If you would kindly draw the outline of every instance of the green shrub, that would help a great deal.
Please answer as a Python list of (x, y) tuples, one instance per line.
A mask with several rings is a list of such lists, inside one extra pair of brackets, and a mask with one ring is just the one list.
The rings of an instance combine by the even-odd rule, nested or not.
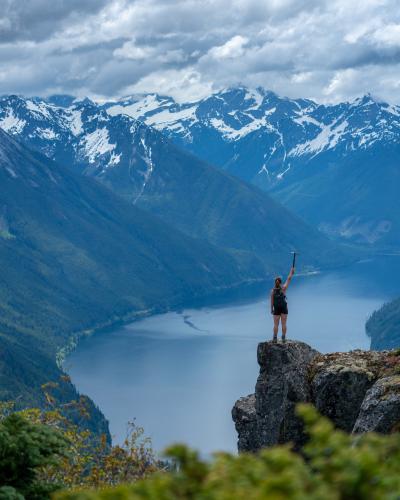
[[(46, 498), (47, 493), (63, 487), (68, 489), (85, 488), (100, 488), (139, 480), (158, 470), (161, 465), (154, 455), (149, 438), (144, 437), (144, 430), (133, 423), (128, 424), (127, 437), (121, 445), (109, 446), (105, 435), (99, 438), (87, 430), (83, 430), (62, 415), (58, 408), (44, 411), (36, 408), (27, 409), (20, 412), (15, 412), (13, 402), (0, 403), (0, 500), (11, 500), (21, 498)], [(85, 406), (78, 400), (75, 410), (85, 412)], [(19, 498), (18, 491), (24, 496)], [(28, 481), (29, 488), (24, 487)], [(41, 493), (34, 497), (36, 491)]]
[[(167, 450), (167, 456), (176, 465), (173, 471), (161, 471), (146, 441), (141, 440), (141, 430), (137, 430), (123, 446), (92, 449), (87, 446), (86, 435), (61, 418), (57, 412), (26, 411), (22, 414), (12, 413), (0, 418), (0, 500), (46, 499), (52, 494), (56, 500), (189, 500), (257, 500), (261, 499), (284, 500), (373, 500), (400, 499), (400, 435), (396, 433), (387, 437), (371, 433), (354, 437), (335, 429), (329, 420), (320, 416), (312, 406), (300, 405), (299, 412), (304, 421), (310, 439), (300, 454), (294, 453), (288, 445), (266, 449), (257, 454), (243, 454), (238, 456), (220, 452), (211, 460), (204, 460), (195, 452), (182, 445), (177, 445)], [(62, 482), (66, 491), (56, 491)], [(95, 488), (82, 491), (76, 488)]]
[(43, 480), (40, 476), (40, 472), (43, 467), (55, 464), (58, 457), (64, 453), (66, 445), (66, 440), (59, 432), (45, 425), (32, 424), (16, 412), (3, 419), (0, 423), (0, 500), (18, 500), (22, 498), (39, 499), (48, 498), (50, 493), (59, 487), (54, 481)]
[(287, 445), (263, 450), (258, 454), (243, 454), (238, 456), (219, 452), (210, 462), (201, 459), (197, 453), (179, 445), (167, 450), (167, 455), (178, 463), (175, 472), (158, 472), (133, 484), (100, 490), (68, 492), (60, 492), (55, 495), (56, 500), (182, 500), (186, 499), (207, 500), (256, 500), (260, 499), (281, 500), (376, 500), (400, 498), (400, 437), (397, 433), (390, 436), (371, 434), (352, 436), (335, 429), (328, 419), (319, 416), (315, 409), (306, 405), (300, 405), (299, 412), (305, 422), (310, 439), (303, 451), (304, 455), (295, 454)]

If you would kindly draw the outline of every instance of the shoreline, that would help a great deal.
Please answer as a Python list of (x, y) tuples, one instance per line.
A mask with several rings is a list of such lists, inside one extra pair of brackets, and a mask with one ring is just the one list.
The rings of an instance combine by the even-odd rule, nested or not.
[[(225, 287), (215, 288), (209, 293), (192, 297), (187, 300), (174, 300), (168, 305), (160, 305), (140, 310), (130, 311), (120, 317), (113, 316), (101, 324), (97, 324), (92, 327), (73, 334), (68, 341), (57, 352), (57, 363), (60, 369), (68, 374), (68, 368), (67, 357), (79, 346), (79, 342), (95, 334), (114, 330), (116, 328), (154, 316), (171, 312), (175, 312), (179, 314), (184, 314), (186, 309), (192, 308), (217, 307), (234, 303), (244, 303), (257, 298), (268, 292), (271, 276), (258, 279), (248, 280), (244, 280)], [(326, 268), (303, 269), (296, 274), (300, 281), (306, 281), (320, 275), (331, 272), (339, 271), (355, 265), (363, 264), (366, 260), (361, 258), (347, 265), (344, 265)], [(367, 350), (371, 349), (369, 337), (368, 342)], [(103, 408), (97, 406), (104, 417)], [(71, 383), (75, 384), (73, 378)], [(115, 436), (112, 437), (114, 443)]]
[[(207, 298), (203, 298), (202, 305), (206, 302), (206, 306), (196, 311), (184, 309), (177, 314), (173, 312), (151, 318), (94, 338), (84, 339), (76, 357), (68, 358), (65, 365), (78, 385), (92, 397), (110, 421), (110, 430), (115, 444), (121, 442), (124, 432), (124, 422), (134, 415), (145, 428), (147, 435), (152, 436), (156, 450), (161, 450), (165, 444), (157, 444), (159, 440), (167, 439), (168, 435), (158, 428), (156, 410), (159, 394), (166, 394), (160, 402), (164, 407), (168, 402), (168, 391), (163, 393), (164, 387), (172, 387), (171, 396), (175, 406), (180, 397), (195, 397), (196, 391), (189, 393), (181, 385), (193, 385), (199, 391), (198, 383), (207, 384), (212, 380), (216, 382), (212, 390), (217, 393), (221, 382), (235, 390), (233, 382), (219, 373), (219, 353), (231, 351), (241, 356), (242, 337), (246, 338), (244, 346), (258, 343), (259, 329), (264, 330), (264, 314), (265, 292), (259, 297), (256, 286), (254, 306), (246, 306), (247, 299), (220, 306), (223, 310), (214, 313)], [(340, 290), (346, 278), (351, 283), (352, 277), (347, 269), (337, 269), (331, 273), (324, 270), (320, 271), (319, 276), (314, 273), (301, 273), (292, 290), (293, 305), (316, 285), (318, 293), (325, 292), (328, 301), (331, 294), (330, 286), (335, 284), (335, 296), (342, 297)], [(369, 350), (369, 340), (364, 331), (363, 312), (356, 317), (358, 323), (347, 327), (348, 331), (356, 329), (355, 336), (347, 341), (347, 333), (342, 334), (342, 340), (338, 345), (331, 327), (329, 331), (330, 345), (320, 352), (349, 351), (356, 348)], [(191, 315), (189, 319), (200, 329), (208, 330), (208, 335), (200, 335), (183, 324), (185, 314)], [(369, 265), (354, 265), (355, 276), (363, 274), (368, 283)], [(293, 338), (302, 338), (303, 329), (298, 331), (293, 322)], [(202, 388), (201, 402), (207, 401), (209, 388)], [(364, 280), (353, 294), (354, 300), (364, 286)], [(182, 376), (187, 369), (193, 369), (193, 374), (186, 379)], [(362, 309), (368, 310), (369, 298), (367, 293)], [(151, 365), (151, 378), (141, 378), (141, 374), (147, 374)], [(176, 410), (172, 408), (166, 413), (170, 419)], [(208, 368), (217, 371), (208, 379)], [(195, 355), (192, 361), (186, 361), (186, 352), (191, 360), (191, 351)], [(147, 362), (155, 362), (158, 371), (153, 373), (154, 367)], [(225, 370), (235, 375), (237, 365), (233, 365), (233, 371)], [(262, 286), (266, 291), (271, 283), (267, 282)], [(314, 336), (310, 335), (305, 341), (309, 343)], [(253, 353), (251, 364), (244, 365), (254, 367)], [(164, 325), (167, 338), (162, 337)], [(218, 335), (228, 339), (225, 344)], [(299, 308), (296, 319), (303, 313)], [(225, 410), (218, 413), (225, 415), (229, 409)], [(95, 359), (93, 370), (89, 365)], [(208, 414), (215, 410), (203, 410)], [(178, 374), (169, 375), (169, 370)], [(242, 353), (247, 356), (245, 346)], [(256, 319), (253, 325), (248, 322)], [(243, 378), (247, 372), (243, 369)], [(174, 432), (168, 430), (172, 437)], [(124, 385), (119, 387), (119, 381)], [(151, 394), (150, 400), (146, 399)]]
[(59, 369), (64, 371), (64, 363), (66, 359), (78, 346), (81, 339), (122, 326), (156, 315), (174, 311), (178, 312), (183, 309), (190, 308), (204, 307), (208, 305), (216, 305), (229, 302), (234, 298), (235, 294), (248, 294), (254, 297), (259, 286), (261, 294), (261, 287), (266, 284), (270, 277), (264, 278), (247, 280), (232, 284), (231, 286), (215, 288), (211, 293), (173, 304), (162, 306), (156, 306), (151, 308), (135, 311), (129, 311), (124, 315), (115, 319), (111, 319), (107, 321), (89, 328), (71, 334), (67, 342), (56, 351), (56, 364)]
[[(267, 284), (268, 281), (273, 279), (272, 275), (263, 278), (244, 280), (225, 287), (217, 287), (210, 293), (187, 300), (164, 306), (158, 306), (137, 311), (129, 311), (124, 315), (116, 319), (111, 319), (101, 324), (94, 325), (93, 327), (71, 334), (67, 343), (59, 348), (56, 352), (56, 361), (57, 367), (64, 372), (63, 364), (68, 355), (76, 349), (81, 339), (87, 337), (137, 321), (159, 314), (176, 311), (177, 312), (187, 308), (198, 308), (206, 306), (217, 306), (232, 301), (236, 294), (240, 293), (243, 299), (243, 293), (248, 294), (252, 297), (256, 297), (256, 288), (260, 287), (259, 291), (261, 295), (261, 287)], [(341, 269), (356, 263), (362, 262), (362, 258), (360, 260), (334, 267), (307, 269), (295, 274), (299, 277), (306, 278), (337, 269)]]

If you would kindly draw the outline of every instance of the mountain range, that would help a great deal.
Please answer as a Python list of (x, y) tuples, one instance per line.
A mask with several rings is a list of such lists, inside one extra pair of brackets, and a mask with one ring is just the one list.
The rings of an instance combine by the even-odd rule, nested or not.
[(308, 99), (288, 99), (261, 88), (253, 89), (238, 87), (223, 90), (196, 102), (177, 103), (171, 97), (152, 94), (127, 97), (118, 101), (104, 104), (105, 109), (113, 116), (123, 113), (139, 120), (161, 131), (176, 144), (228, 172), (269, 192), (291, 210), (329, 236), (360, 243), (372, 248), (395, 247), (400, 243), (400, 200), (398, 196), (399, 176), (400, 107), (380, 101), (369, 95), (354, 100), (333, 105), (322, 105)]
[[(282, 98), (262, 89), (252, 90), (241, 88), (224, 90), (195, 103), (177, 103), (173, 99), (152, 94), (125, 98), (116, 102), (98, 103), (69, 96), (53, 96), (46, 99), (9, 95), (0, 98), (0, 278), (0, 400), (18, 398), (21, 405), (44, 403), (41, 385), (64, 376), (56, 363), (56, 354), (78, 336), (91, 330), (185, 304), (265, 279), (289, 269), (292, 250), (300, 250), (302, 271), (341, 264), (353, 258), (353, 250), (336, 242), (336, 238), (378, 249), (400, 244), (398, 184), (398, 143), (400, 108), (375, 101), (371, 96), (334, 106), (322, 106), (311, 101)], [(61, 379), (57, 398), (63, 402), (79, 397), (69, 380)], [(99, 432), (107, 429), (107, 423), (89, 399), (92, 428)]]
[(205, 240), (232, 253), (244, 270), (250, 268), (261, 276), (270, 275), (289, 263), (291, 249), (302, 249), (302, 264), (306, 267), (335, 264), (343, 258), (343, 253), (317, 230), (312, 228), (257, 187), (242, 181), (229, 173), (216, 168), (175, 144), (160, 132), (138, 120), (123, 114), (111, 114), (110, 110), (87, 99), (79, 101), (61, 95), (47, 100), (5, 95), (0, 101), (0, 126), (30, 148), (38, 151), (62, 165), (99, 181), (130, 203), (151, 213), (189, 236)]
[[(259, 189), (198, 159), (175, 145), (160, 132), (126, 115), (111, 116), (105, 108), (89, 100), (79, 101), (59, 97), (57, 102), (11, 96), (0, 99), (0, 257), (2, 264), (0, 272), (0, 400), (17, 398), (20, 405), (46, 404), (41, 385), (57, 381), (58, 400), (62, 402), (80, 398), (56, 364), (56, 356), (78, 336), (94, 329), (185, 304), (251, 283), (261, 282), (274, 273), (288, 270), (291, 250), (301, 248), (303, 269), (334, 265), (348, 259), (348, 254)], [(91, 414), (90, 427), (99, 432), (108, 429), (105, 420), (91, 401), (87, 400)]]

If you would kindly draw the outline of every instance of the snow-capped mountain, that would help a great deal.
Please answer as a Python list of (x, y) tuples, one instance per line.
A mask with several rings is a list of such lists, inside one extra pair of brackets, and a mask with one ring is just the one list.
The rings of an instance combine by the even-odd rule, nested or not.
[(334, 151), (346, 156), (356, 150), (372, 148), (377, 142), (398, 143), (400, 136), (400, 107), (378, 102), (368, 95), (353, 102), (329, 106), (319, 105), (311, 100), (282, 98), (261, 88), (254, 90), (235, 88), (216, 93), (198, 102), (179, 104), (169, 97), (152, 94), (124, 99), (116, 103), (108, 103), (106, 107), (110, 115), (126, 114), (156, 128), (200, 157), (238, 175), (242, 178), (267, 188), (283, 179), (291, 170), (325, 152)]
[[(61, 164), (73, 167), (106, 182), (117, 182), (119, 177), (124, 196), (134, 201), (140, 196), (152, 171), (151, 146), (153, 140), (163, 140), (156, 132), (141, 123), (126, 116), (111, 116), (88, 99), (73, 102), (68, 106), (62, 106), (36, 98), (30, 99), (14, 96), (0, 98), (0, 128), (22, 139), (25, 144)], [(111, 172), (116, 166), (120, 167), (116, 173)]]
[(333, 105), (320, 105), (310, 100), (283, 98), (261, 88), (253, 90), (241, 87), (222, 91), (197, 102), (178, 104), (171, 98), (152, 94), (127, 98), (115, 103), (107, 103), (106, 108), (111, 115), (124, 113), (160, 130), (181, 147), (241, 178), (273, 193), (290, 208), (329, 234), (370, 243), (380, 242), (390, 244), (400, 242), (400, 231), (394, 232), (400, 212), (398, 189), (391, 195), (391, 189), (399, 187), (399, 175), (400, 107), (377, 101), (368, 95), (350, 102)]
[[(242, 267), (259, 275), (269, 271), (285, 258), (285, 253), (301, 245), (304, 249), (304, 263), (320, 264), (337, 260), (336, 247), (329, 242), (318, 232), (291, 214), (267, 194), (207, 164), (176, 146), (164, 135), (155, 129), (125, 114), (109, 114), (105, 106), (100, 106), (90, 100), (76, 101), (66, 96), (58, 96), (47, 100), (10, 96), (0, 98), (0, 127), (20, 140), (27, 146), (44, 154), (58, 163), (95, 178), (105, 184), (128, 201), (155, 214), (171, 225), (192, 236), (204, 239), (217, 246), (233, 250)], [(321, 255), (313, 255), (314, 243), (323, 249)], [(283, 222), (288, 230), (283, 234), (279, 229)]]

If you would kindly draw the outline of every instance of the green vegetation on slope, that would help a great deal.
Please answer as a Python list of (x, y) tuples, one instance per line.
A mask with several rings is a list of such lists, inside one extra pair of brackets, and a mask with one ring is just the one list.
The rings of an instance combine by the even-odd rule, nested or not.
[(398, 195), (398, 188), (400, 180), (400, 172), (398, 166), (398, 146), (383, 146), (377, 144), (372, 150), (359, 148), (338, 160), (337, 153), (329, 150), (321, 156), (312, 157), (308, 164), (293, 169), (293, 175), (285, 178), (273, 188), (275, 196), (291, 210), (302, 217), (309, 223), (322, 228), (327, 234), (361, 244), (372, 249), (397, 249), (400, 241), (400, 199)]
[(0, 423), (0, 498), (10, 500), (21, 500), (25, 498), (35, 500), (41, 500), (49, 497), (50, 493), (60, 487), (56, 482), (44, 481), (39, 478), (39, 471), (42, 467), (57, 464), (59, 455), (63, 453), (66, 446), (66, 440), (61, 433), (56, 431), (49, 426), (30, 423), (20, 415), (12, 414)]
[(371, 349), (378, 350), (391, 349), (400, 347), (400, 298), (383, 305), (379, 310), (378, 310), (373, 313), (366, 324), (366, 331), (371, 339)]
[[(274, 274), (281, 271), (282, 266), (287, 267), (287, 253), (295, 248), (302, 253), (301, 266), (333, 266), (346, 260), (346, 253), (300, 219), (272, 200), (268, 194), (208, 164), (176, 146), (162, 133), (126, 115), (109, 115), (104, 108), (88, 100), (76, 102), (70, 110), (50, 106), (45, 102), (40, 103), (43, 114), (32, 112), (30, 102), (22, 97), (10, 96), (2, 100), (4, 106), (13, 110), (14, 115), (25, 122), (25, 126), (14, 133), (24, 143), (72, 170), (97, 179), (127, 201), (156, 214), (171, 226), (175, 227), (193, 237), (204, 239), (220, 247), (231, 249), (244, 268), (261, 264), (265, 274)], [(100, 133), (107, 135), (112, 151), (103, 151), (99, 148), (90, 148), (87, 139)], [(82, 120), (79, 134), (72, 128), (69, 117), (71, 111)], [(51, 137), (46, 137), (40, 132), (44, 127), (52, 131)], [(250, 148), (246, 153), (250, 161), (256, 151)], [(221, 152), (215, 151), (215, 159)], [(212, 162), (213, 154), (207, 156)], [(280, 181), (285, 182), (286, 174)]]
[[(51, 409), (44, 412), (36, 408), (14, 413), (12, 403), (0, 403), (0, 499), (24, 498), (41, 500), (49, 497), (49, 493), (60, 488), (104, 487), (126, 482), (133, 482), (143, 478), (160, 469), (162, 465), (153, 453), (149, 440), (143, 437), (143, 430), (131, 424), (125, 441), (120, 445), (110, 446), (104, 435), (100, 441), (91, 432), (81, 429), (62, 416), (58, 410)], [(83, 406), (81, 410), (84, 414), (87, 409)]]
[[(56, 351), (68, 341), (72, 333), (79, 332), (132, 315), (165, 308), (230, 287), (259, 276), (260, 268), (256, 266), (240, 268), (234, 258), (226, 252), (203, 241), (191, 239), (158, 219), (128, 204), (97, 182), (58, 166), (36, 153), (31, 152), (0, 130), (0, 200), (1, 228), (13, 237), (0, 237), (0, 343), (2, 354), (0, 361), (0, 399), (17, 399), (22, 404), (41, 404), (42, 398), (40, 386), (60, 375), (55, 363)], [(62, 386), (66, 392), (69, 383)]]
[[(171, 142), (161, 139), (159, 134), (151, 130), (146, 132), (146, 142), (154, 143), (152, 159), (158, 167), (146, 184), (146, 188), (136, 204), (149, 211), (189, 235), (198, 238), (205, 239), (218, 246), (232, 250), (238, 259), (247, 263), (257, 261), (262, 263), (265, 274), (270, 275), (285, 272), (290, 261), (289, 253), (295, 249), (303, 254), (299, 266), (311, 267), (315, 266), (328, 267), (342, 264), (352, 259), (350, 251), (332, 242), (315, 229), (259, 189), (207, 164), (190, 154), (174, 146)], [(106, 183), (118, 193), (127, 196), (126, 190), (122, 189), (118, 183), (113, 184), (113, 178), (109, 177)]]
[[(83, 491), (76, 490), (76, 484), (69, 484), (69, 489), (55, 494), (55, 498), (61, 500), (87, 500), (116, 499), (125, 500), (156, 499), (185, 499), (212, 500), (222, 499), (331, 500), (358, 499), (368, 500), (397, 499), (400, 489), (400, 477), (398, 473), (398, 466), (400, 459), (400, 434), (396, 433), (389, 436), (382, 436), (370, 433), (359, 436), (353, 436), (334, 429), (333, 425), (325, 418), (319, 416), (312, 406), (303, 405), (298, 409), (306, 424), (306, 430), (310, 437), (301, 454), (294, 453), (289, 446), (279, 446), (261, 451), (258, 455), (244, 454), (237, 456), (226, 453), (219, 454), (210, 461), (201, 460), (198, 454), (183, 446), (173, 446), (168, 451), (169, 458), (176, 462), (177, 467), (171, 472), (147, 470), (144, 479), (118, 486), (121, 478), (119, 474), (120, 460), (115, 468), (114, 487)], [(0, 486), (8, 486), (6, 481)]]

